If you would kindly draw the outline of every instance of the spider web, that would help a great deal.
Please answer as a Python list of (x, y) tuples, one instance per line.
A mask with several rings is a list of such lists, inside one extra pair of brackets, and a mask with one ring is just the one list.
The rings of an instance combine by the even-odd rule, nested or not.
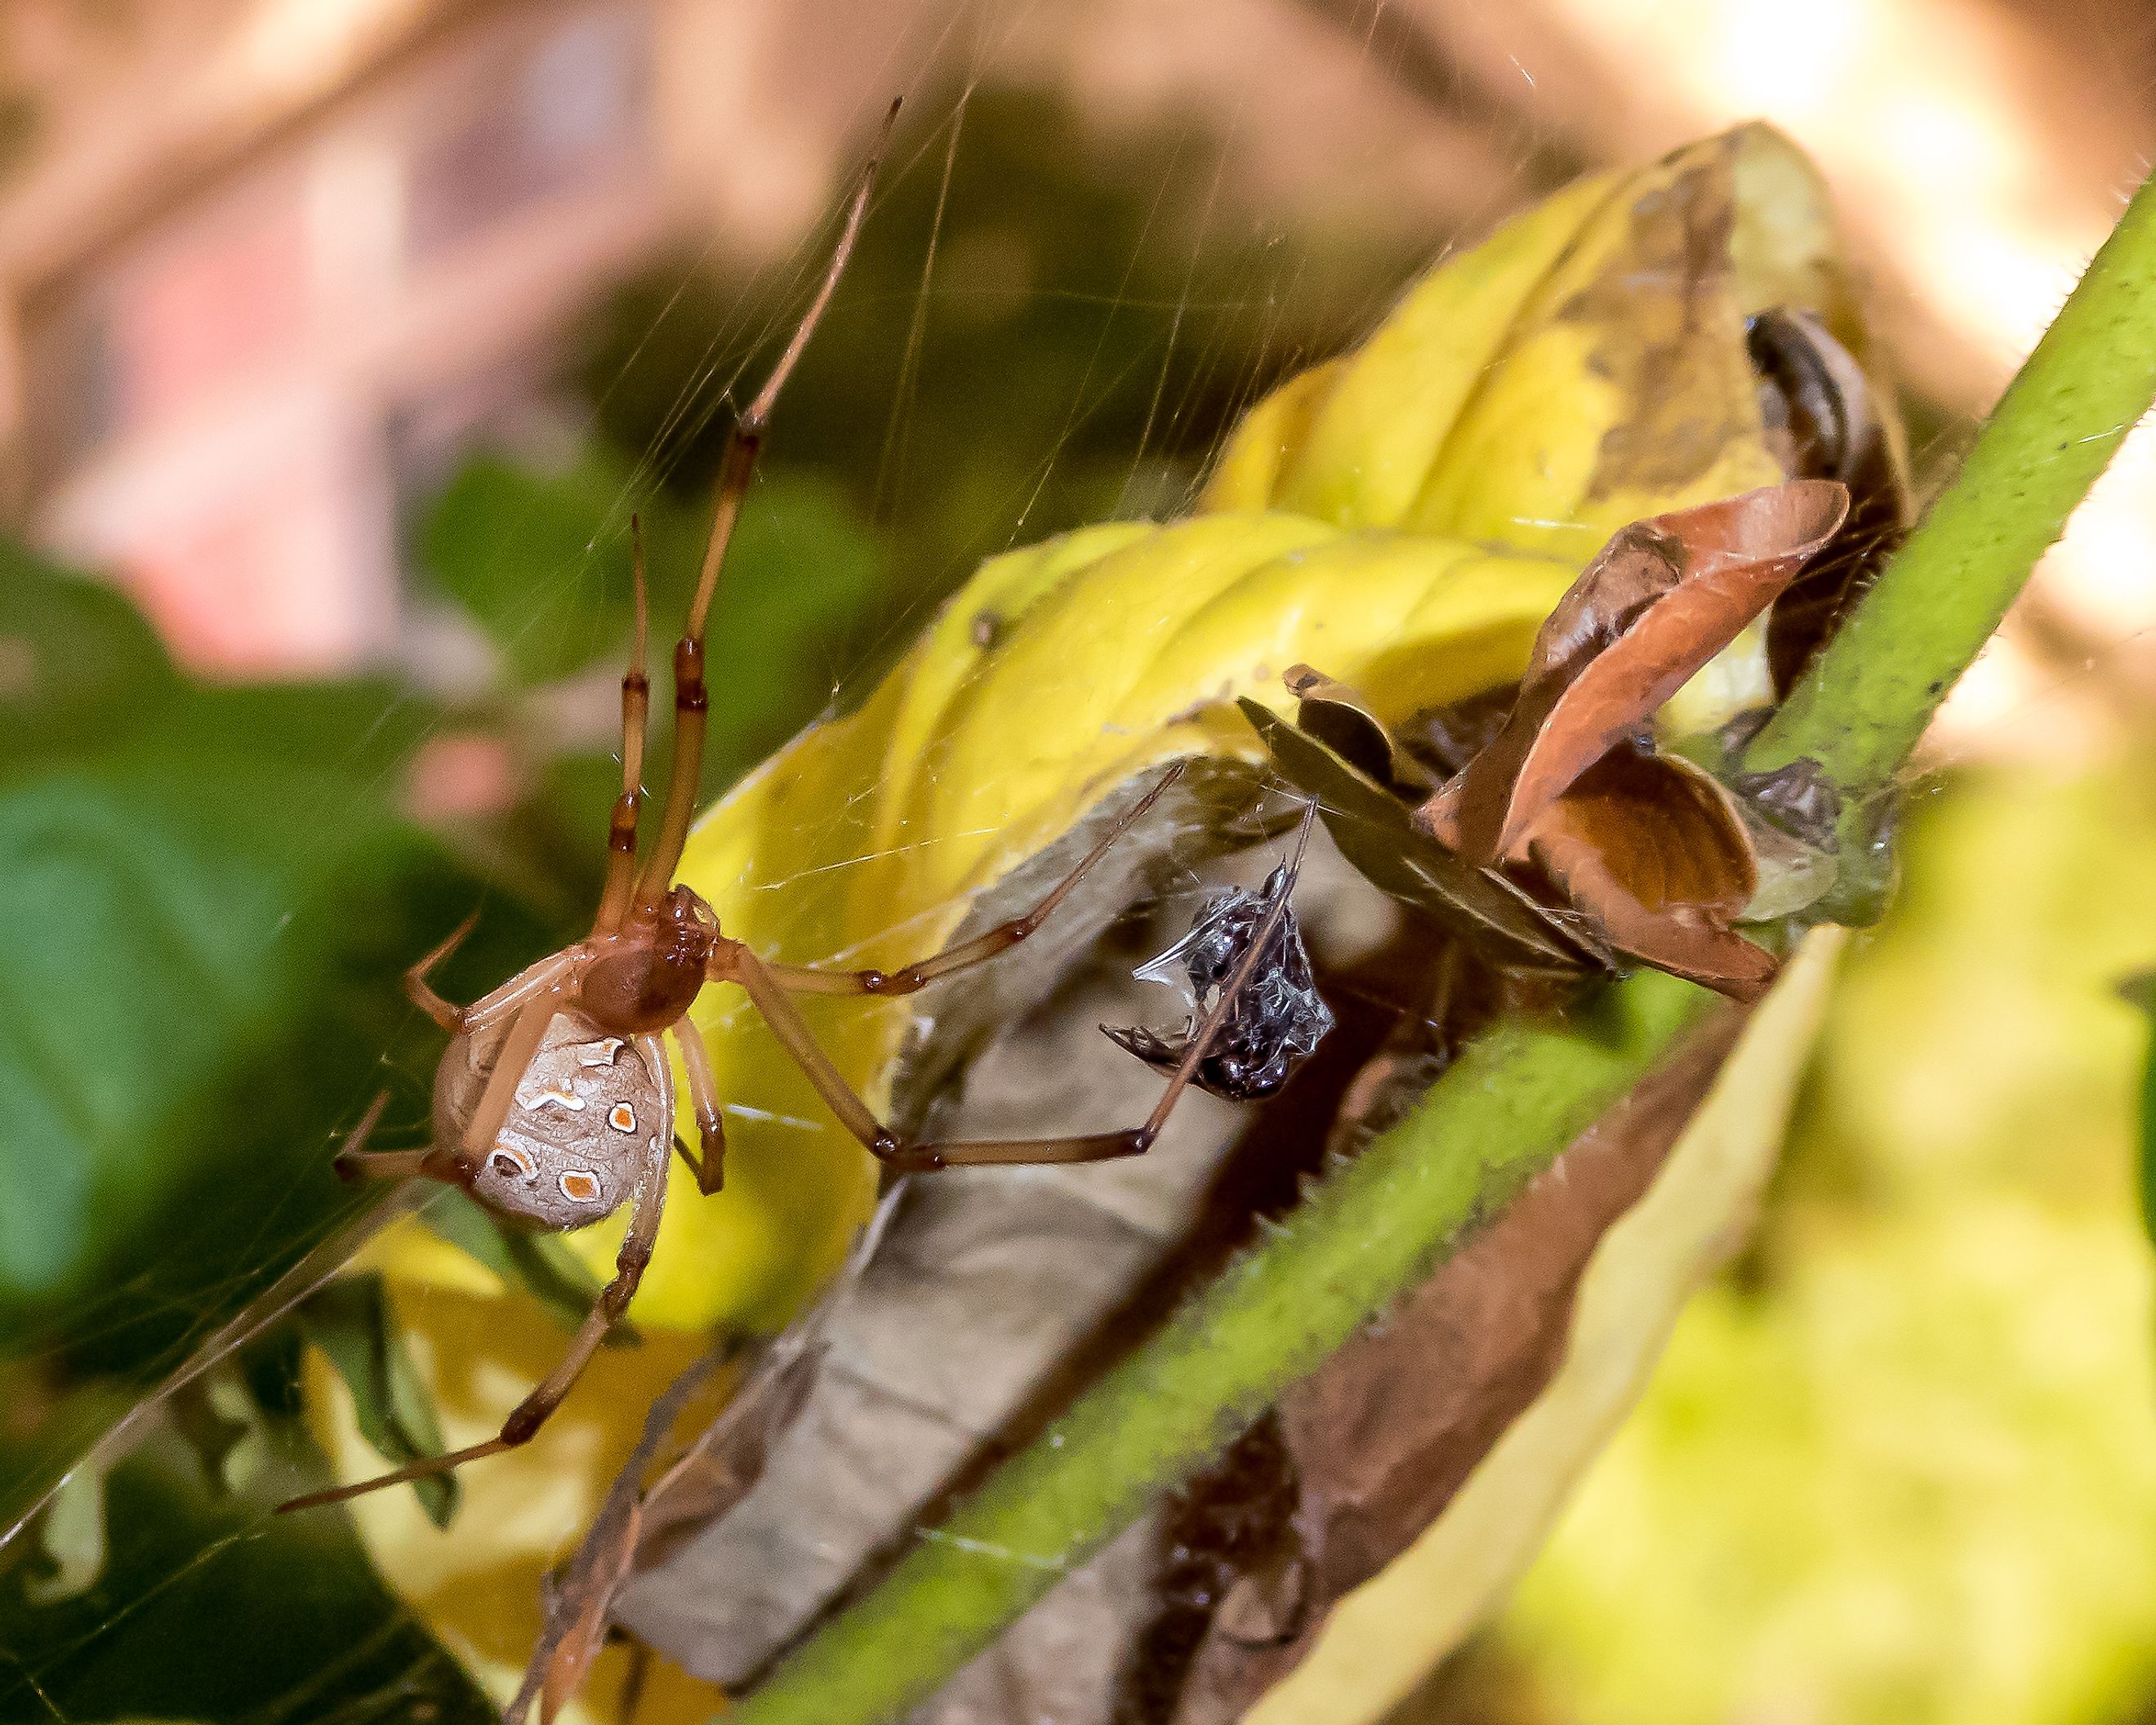
[[(1177, 101), (1065, 49), (1034, 6), (916, 17), (838, 132), (861, 137), (891, 82), (910, 105), (855, 267), (785, 398), (713, 627), (716, 722), (706, 802), (800, 724), (857, 706), (951, 591), (986, 557), (1095, 520), (1178, 513), (1235, 414), (1276, 381), (1367, 329), (1441, 235), (1475, 236), (1594, 152), (1539, 104), (1535, 51), (1506, 48), (1522, 91), (1382, 8), (1310, 0), (1270, 39), (1309, 53), (1314, 108), (1383, 95), (1380, 121), (1326, 156), (1344, 214), (1314, 201), (1258, 88)], [(349, 999), (341, 971), (357, 962), (371, 989), (480, 901), (482, 932), (450, 968), (449, 992), (467, 999), (568, 937), (590, 901), (611, 785), (614, 686), (627, 633), (629, 521), (641, 513), (653, 551), (654, 634), (663, 647), (680, 611), (729, 404), (755, 387), (824, 263), (829, 227), (802, 234), (777, 269), (744, 270), (719, 239), (647, 272), (592, 329), (583, 370), (490, 465), (443, 470), (415, 540), (414, 605), (428, 624), (412, 680), (354, 691), (310, 771), (280, 783), (271, 866), (218, 875), (176, 817), (169, 868), (231, 911), (233, 946), (177, 938), (168, 996), (220, 991), (220, 965), (287, 967), (232, 1013), (290, 1091), (264, 1117), (308, 1125), (305, 1139), (234, 1175), (245, 1205), (147, 1209), (131, 1270), (85, 1286), (25, 1330), (14, 1378), (76, 1399), (6, 1461), (5, 1519), (50, 1487), (86, 1442), (353, 1213), (321, 1180), (331, 1131), (389, 1087), (383, 1144), (424, 1140), (429, 1038), (407, 1011)], [(91, 1722), (202, 1696), (202, 1718), (478, 1717), (474, 1696), (420, 1614), (382, 1594), (351, 1539), (295, 1533), (266, 1512), (311, 1466), (293, 1422), (300, 1352), (290, 1332), (268, 1334), (146, 1423), (139, 1446), (101, 1481), (102, 1567), (44, 1524), (0, 1550), (0, 1584), (33, 1574), (59, 1615), (0, 1656), (0, 1716)], [(506, 704), (535, 748), (522, 795), (446, 817), (449, 856), (418, 855), (352, 807), (393, 809), (417, 758), (448, 762)], [(2131, 703), (2139, 630), (2035, 656), (2036, 671), (1930, 757), (1927, 773), (1978, 761), (2056, 706)], [(378, 951), (321, 936), (356, 870), (384, 870)], [(275, 1671), (269, 1651), (294, 1620), (354, 1625), (342, 1665)], [(742, 1115), (743, 1131), (828, 1134), (824, 1122)], [(498, 1683), (508, 1648), (457, 1645)], [(1377, 193), (1337, 183), (1359, 146)], [(255, 1661), (269, 1676), (223, 1686), (219, 1667)], [(1408, 167), (1373, 159), (1414, 134)], [(1969, 421), (1946, 412), (1934, 435), (1950, 442)], [(162, 912), (176, 929), (194, 911), (184, 898)], [(209, 1651), (177, 1652), (213, 1620)]]

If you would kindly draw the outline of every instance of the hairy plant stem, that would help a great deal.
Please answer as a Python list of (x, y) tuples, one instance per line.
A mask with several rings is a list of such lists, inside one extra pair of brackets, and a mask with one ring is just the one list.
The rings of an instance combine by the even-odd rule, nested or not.
[(926, 1694), (1086, 1558), (1141, 1513), (1152, 1496), (1208, 1460), (1292, 1384), (1428, 1273), (1450, 1240), (1541, 1170), (1715, 1002), (1706, 990), (1653, 972), (1605, 989), (1591, 1012), (1575, 1021), (1510, 1024), (1479, 1040), (1407, 1119), (1329, 1177), (1280, 1229), (1231, 1267), (919, 1543), (869, 1596), (828, 1625), (727, 1718), (732, 1724), (868, 1725)]
[(1747, 771), (1767, 772), (1809, 757), (1841, 794), (1843, 886), (1832, 907), (1846, 921), (1876, 912), (1892, 863), (1877, 831), (1897, 778), (1933, 712), (1994, 631), (2041, 557), (2156, 393), (2156, 179), (2145, 182), (1997, 405), (1956, 475), (1869, 593), (1744, 754)]
[[(832, 1620), (727, 1717), (731, 1725), (872, 1725), (932, 1692), (1019, 1614), (1368, 1322), (1419, 1283), (1470, 1223), (1502, 1204), (1670, 1050), (1713, 1000), (1693, 985), (1646, 972), (1609, 988), (1589, 1017), (1568, 1024), (1508, 1023), (1477, 1041), (1405, 1121), (1328, 1178), (1280, 1230), (1246, 1255), (903, 1558), (875, 1589)], [(1878, 808), (1939, 701), (1978, 652), (2126, 432), (2156, 397), (2156, 197), (2146, 184), (1999, 404), (1955, 480), (1744, 760), (1756, 772), (1810, 757), (1843, 794), (1845, 845), (1871, 845)]]

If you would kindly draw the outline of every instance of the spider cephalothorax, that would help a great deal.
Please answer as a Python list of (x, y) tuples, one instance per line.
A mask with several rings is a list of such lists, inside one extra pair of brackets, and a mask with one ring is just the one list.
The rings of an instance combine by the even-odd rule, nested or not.
[(690, 888), (677, 885), (655, 906), (634, 906), (620, 932), (593, 937), (591, 955), (579, 980), (579, 999), (586, 1012), (606, 1029), (624, 1036), (659, 1032), (680, 1021), (706, 981), (706, 970), (719, 937), (718, 919), (709, 906)]

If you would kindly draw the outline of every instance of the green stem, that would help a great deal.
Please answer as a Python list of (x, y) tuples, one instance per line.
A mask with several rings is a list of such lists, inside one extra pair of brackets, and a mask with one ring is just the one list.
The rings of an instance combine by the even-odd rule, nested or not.
[[(1014, 1619), (1368, 1321), (1419, 1282), (1474, 1217), (1499, 1205), (1661, 1057), (1712, 999), (1696, 987), (1647, 972), (1611, 988), (1589, 1024), (1507, 1024), (1476, 1043), (1404, 1122), (1328, 1178), (1275, 1235), (1231, 1268), (897, 1564), (882, 1583), (801, 1647), (729, 1717), (730, 1725), (872, 1725), (930, 1692)], [(1953, 483), (1784, 709), (1751, 747), (1745, 766), (1762, 772), (1810, 756), (1843, 792), (1851, 834), (1861, 834), (1946, 691), (1972, 660), (2117, 445), (2156, 395), (2156, 198), (2145, 185), (1998, 408)]]
[(1807, 756), (1819, 762), (1851, 809), (1865, 811), (1887, 793), (1945, 693), (1974, 660), (2127, 433), (2156, 398), (2156, 180), (2146, 182), (1998, 404), (1953, 482), (1744, 757), (1748, 770), (1768, 771)]
[(1653, 972), (1610, 988), (1584, 1020), (1507, 1024), (1477, 1041), (1407, 1119), (1326, 1180), (1271, 1237), (1232, 1266), (907, 1555), (877, 1589), (824, 1628), (726, 1718), (729, 1725), (870, 1725), (928, 1693), (1067, 1573), (1137, 1517), (1157, 1491), (1185, 1476), (1368, 1322), (1419, 1283), (1466, 1224), (1506, 1200), (1641, 1076), (1715, 1000), (1706, 990)]

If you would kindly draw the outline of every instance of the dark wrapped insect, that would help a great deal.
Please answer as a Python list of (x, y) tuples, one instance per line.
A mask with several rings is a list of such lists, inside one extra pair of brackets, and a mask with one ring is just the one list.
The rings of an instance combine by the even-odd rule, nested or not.
[(1224, 996), (1273, 906), (1281, 906), (1259, 957), (1196, 1069), (1194, 1081), (1203, 1089), (1231, 1101), (1255, 1101), (1276, 1093), (1333, 1026), (1334, 1019), (1318, 993), (1290, 899), (1301, 860), (1300, 845), (1295, 859), (1276, 868), (1259, 893), (1233, 887), (1210, 897), (1187, 935), (1133, 973), (1139, 979), (1171, 983), (1184, 991), (1188, 1009), (1182, 1030), (1168, 1037), (1143, 1026), (1101, 1028), (1115, 1042), (1156, 1067), (1171, 1070), (1183, 1060), (1208, 1012)]

